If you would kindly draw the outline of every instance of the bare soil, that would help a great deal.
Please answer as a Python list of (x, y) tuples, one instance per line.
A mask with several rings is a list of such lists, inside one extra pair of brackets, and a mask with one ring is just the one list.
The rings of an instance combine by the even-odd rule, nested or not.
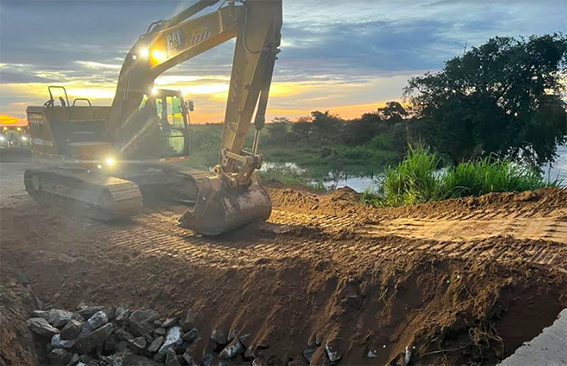
[[(6, 364), (35, 365), (30, 337), (22, 323), (34, 305), (31, 289), (44, 302), (59, 308), (74, 309), (82, 301), (93, 304), (115, 306), (125, 302), (132, 307), (157, 309), (164, 315), (183, 315), (191, 308), (204, 339), (194, 347), (197, 358), (213, 328), (252, 334), (252, 344), (266, 346), (263, 357), (273, 365), (307, 364), (302, 355), (310, 340), (335, 341), (343, 355), (338, 364), (351, 365), (402, 363), (407, 352), (417, 364), (494, 364), (555, 321), (557, 314), (567, 306), (567, 191), (545, 190), (527, 194), (494, 194), (474, 199), (449, 200), (407, 208), (379, 209), (361, 205), (355, 192), (345, 189), (321, 196), (299, 188), (270, 187), (275, 210), (268, 224), (254, 225), (217, 238), (202, 237), (179, 227), (176, 220), (184, 207), (150, 207), (130, 221), (108, 224), (73, 215), (59, 208), (39, 206), (23, 193), (22, 164), (1, 164), (0, 169), (0, 207), (2, 295), (13, 303), (1, 308), (0, 359)], [(315, 359), (323, 355), (323, 347), (317, 348)], [(20, 280), (23, 273), (30, 288)]]

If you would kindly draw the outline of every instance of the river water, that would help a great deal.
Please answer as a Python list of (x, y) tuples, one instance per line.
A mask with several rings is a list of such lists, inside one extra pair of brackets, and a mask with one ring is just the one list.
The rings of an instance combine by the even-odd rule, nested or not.
[[(359, 192), (363, 192), (367, 189), (375, 190), (379, 187), (380, 181), (380, 175), (371, 177), (367, 176), (360, 177), (354, 176), (347, 176), (337, 181), (328, 181), (324, 182), (324, 185), (329, 188), (341, 188), (347, 186)], [(563, 187), (567, 187), (567, 145), (558, 147), (558, 154), (559, 156), (553, 165), (544, 167), (544, 171), (550, 176), (551, 180), (558, 179)], [(301, 173), (307, 170), (299, 167), (294, 163), (274, 164), (268, 162), (263, 165), (262, 170), (272, 167), (282, 166), (287, 170), (292, 170)]]

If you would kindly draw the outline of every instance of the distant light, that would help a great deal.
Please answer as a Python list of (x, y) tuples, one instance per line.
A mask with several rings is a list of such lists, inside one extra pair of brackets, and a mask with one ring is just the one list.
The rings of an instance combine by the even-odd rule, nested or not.
[(17, 127), (17, 131), (21, 131), (21, 128), (19, 127)]
[(151, 92), (154, 96), (158, 94), (159, 90), (156, 88), (152, 88)]
[(109, 158), (106, 158), (105, 163), (107, 166), (112, 167), (115, 163), (115, 159), (111, 157), (107, 157)]
[(27, 137), (25, 136), (21, 136), (21, 140), (23, 141), (27, 141)]
[(100, 165), (97, 165), (98, 170), (99, 169), (102, 169), (102, 165), (98, 164)]
[(5, 139), (5, 137), (4, 136), (0, 136), (0, 141), (4, 141)]
[(132, 55), (132, 57), (135, 61), (137, 58), (137, 56), (136, 55)]
[(166, 55), (163, 51), (157, 50), (152, 50), (151, 55), (152, 59), (158, 62), (162, 62), (166, 59)]
[(139, 52), (139, 56), (145, 59), (147, 59), (149, 56), (149, 49), (147, 48), (141, 48)]

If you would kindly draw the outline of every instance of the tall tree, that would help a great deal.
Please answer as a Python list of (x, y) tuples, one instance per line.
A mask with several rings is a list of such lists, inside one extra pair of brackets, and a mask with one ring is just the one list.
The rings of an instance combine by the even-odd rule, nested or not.
[(381, 120), (386, 121), (387, 124), (391, 126), (397, 123), (403, 122), (408, 115), (408, 113), (403, 106), (399, 102), (395, 101), (391, 101), (386, 103), (384, 107), (378, 109), (378, 115), (380, 116)]
[(339, 138), (338, 133), (340, 129), (342, 123), (342, 119), (337, 115), (330, 114), (329, 111), (322, 112), (318, 111), (311, 112), (313, 124), (313, 128), (314, 132), (318, 135), (320, 139), (324, 138), (333, 140)]
[(292, 122), (286, 117), (275, 117), (271, 123), (267, 124), (268, 136), (270, 140), (277, 141), (284, 141), (286, 140), (289, 128), (288, 127)]
[(428, 73), (423, 76), (412, 78), (404, 92), (405, 99), (409, 102), (416, 119), (414, 126), (425, 141), (458, 161), (494, 154), (537, 165), (551, 161), (555, 158), (557, 145), (567, 141), (566, 135), (567, 119), (566, 106), (562, 98), (565, 88), (567, 65), (567, 39), (562, 33), (518, 39), (507, 37), (498, 37), (491, 39), (485, 44), (447, 62), (444, 69), (437, 73)]

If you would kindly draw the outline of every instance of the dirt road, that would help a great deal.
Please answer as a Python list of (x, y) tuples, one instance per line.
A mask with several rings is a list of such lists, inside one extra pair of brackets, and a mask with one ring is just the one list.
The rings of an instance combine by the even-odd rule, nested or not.
[[(341, 364), (383, 364), (403, 359), (409, 350), (414, 360), (427, 363), (497, 362), (554, 321), (558, 313), (567, 305), (567, 191), (552, 190), (520, 194), (499, 194), (394, 209), (374, 209), (359, 204), (355, 193), (346, 189), (320, 196), (300, 189), (270, 187), (275, 210), (268, 224), (254, 226), (216, 238), (203, 237), (178, 227), (176, 219), (183, 211), (184, 207), (150, 207), (130, 221), (110, 225), (71, 214), (59, 208), (38, 206), (22, 191), (23, 164), (1, 164), (0, 173), (1, 264), (3, 283), (15, 290), (22, 282), (11, 280), (23, 273), (40, 300), (58, 307), (75, 308), (80, 301), (113, 306), (125, 301), (132, 307), (151, 307), (172, 316), (192, 309), (204, 336), (216, 329), (232, 329), (253, 334), (253, 343), (268, 346), (265, 357), (274, 364), (307, 364), (302, 354), (312, 338), (338, 343), (342, 354)], [(14, 330), (4, 328), (5, 335), (19, 330), (15, 321)], [(205, 346), (206, 337), (195, 348)]]

